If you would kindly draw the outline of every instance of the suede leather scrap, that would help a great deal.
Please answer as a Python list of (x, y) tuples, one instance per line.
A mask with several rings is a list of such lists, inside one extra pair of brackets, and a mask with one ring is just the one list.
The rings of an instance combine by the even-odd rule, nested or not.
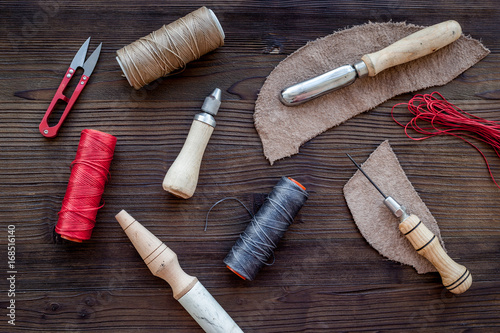
[(340, 31), (308, 43), (283, 60), (269, 75), (261, 89), (256, 102), (254, 116), (254, 123), (263, 145), (264, 155), (272, 165), (275, 161), (298, 153), (301, 145), (323, 132), (361, 113), (369, 110), (397, 95), (446, 84), (486, 56), (489, 52), (479, 41), (463, 35), (453, 43), (427, 56), (386, 70), (373, 77), (365, 77), (355, 81), (352, 85), (327, 94), (301, 105), (290, 107), (284, 106), (279, 100), (279, 93), (286, 87), (324, 73), (346, 64), (353, 64), (366, 54), (377, 51), (425, 27), (415, 25), (389, 22), (390, 23), (369, 23)]

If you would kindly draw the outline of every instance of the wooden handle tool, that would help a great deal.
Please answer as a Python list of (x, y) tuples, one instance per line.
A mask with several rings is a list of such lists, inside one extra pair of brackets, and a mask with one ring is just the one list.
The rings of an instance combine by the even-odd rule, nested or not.
[(197, 185), (201, 163), (206, 147), (216, 125), (214, 117), (217, 113), (221, 103), (221, 90), (217, 88), (206, 98), (202, 108), (203, 112), (196, 115), (192, 124), (185, 142), (179, 154), (165, 176), (163, 183), (164, 190), (184, 199), (190, 198), (194, 193)]
[(449, 20), (420, 30), (402, 39), (379, 51), (364, 55), (358, 62), (353, 65), (345, 65), (324, 74), (284, 89), (280, 94), (280, 99), (283, 104), (289, 106), (293, 106), (301, 104), (327, 93), (341, 88), (351, 84), (359, 77), (370, 76), (374, 76), (388, 68), (408, 62), (430, 54), (451, 43), (460, 37), (462, 31), (459, 23), (453, 20)]
[(174, 298), (182, 305), (203, 329), (206, 333), (238, 333), (243, 332), (227, 313), (196, 278), (185, 273), (180, 266), (176, 254), (155, 236), (124, 210), (122, 210), (115, 217), (152, 273), (168, 282), (172, 289)]
[[(401, 217), (401, 222), (399, 226), (400, 230), (410, 242), (419, 254), (423, 256), (435, 266), (441, 276), (443, 284), (449, 291), (456, 294), (460, 294), (466, 291), (472, 285), (472, 276), (466, 267), (457, 263), (449, 257), (442, 247), (438, 239), (420, 220), (416, 215), (403, 214)], [(392, 197), (387, 197), (387, 199)]]
[(406, 213), (405, 207), (401, 206), (396, 200), (389, 196), (386, 196), (380, 189), (368, 176), (364, 171), (352, 158), (348, 153), (347, 155), (350, 159), (363, 174), (381, 194), (385, 198), (384, 203), (394, 215), (400, 219), (400, 223), (399, 228), (401, 232), (410, 242), (417, 252), (431, 262), (440, 274), (444, 286), (451, 292), (456, 294), (460, 294), (466, 291), (472, 285), (472, 276), (466, 267), (457, 263), (449, 257), (442, 247), (438, 239), (420, 220), (416, 215)]

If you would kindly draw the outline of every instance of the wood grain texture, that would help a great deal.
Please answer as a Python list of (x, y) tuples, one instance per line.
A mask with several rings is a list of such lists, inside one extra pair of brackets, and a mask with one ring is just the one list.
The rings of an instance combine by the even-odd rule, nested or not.
[(431, 262), (437, 270), (442, 278), (443, 284), (449, 291), (455, 294), (460, 294), (466, 291), (472, 285), (472, 276), (466, 267), (455, 262), (446, 252), (441, 245), (437, 236), (433, 233), (421, 222), (420, 218), (413, 214), (406, 217), (403, 215), (399, 228), (401, 232), (411, 243), (417, 252)]
[(420, 31), (410, 35), (398, 41), (379, 51), (365, 55), (361, 59), (366, 65), (369, 76), (374, 76), (385, 69), (417, 59), (430, 54), (451, 43), (458, 39), (462, 34), (460, 24), (453, 20), (449, 20), (432, 26), (427, 27)]
[(201, 164), (206, 147), (214, 130), (213, 126), (205, 122), (194, 119), (189, 131), (184, 144), (181, 150), (171, 166), (170, 166), (164, 179), (162, 185), (165, 191), (182, 198), (187, 199), (192, 197), (197, 186)]
[[(419, 142), (410, 141), (389, 116), (393, 104), (410, 100), (409, 93), (395, 98), (320, 135), (301, 147), (300, 154), (269, 166), (253, 124), (254, 103), (265, 78), (282, 59), (305, 43), (343, 28), (368, 22), (404, 21), (427, 26), (452, 18), (460, 23), (464, 33), (481, 40), (493, 53), (448, 84), (435, 89), (465, 110), (487, 119), (500, 120), (500, 30), (497, 1), (341, 1), (169, 1), (155, 2), (120, 0), (111, 2), (13, 1), (0, 1), (0, 211), (0, 250), (2, 287), (0, 331), (147, 332), (201, 332), (197, 324), (172, 297), (171, 290), (163, 280), (152, 276), (113, 216), (124, 208), (176, 252), (186, 273), (197, 277), (245, 332), (478, 331), (497, 331), (500, 327), (500, 261), (500, 190), (491, 182), (481, 156), (470, 146), (453, 138), (442, 137)], [(386, 261), (359, 235), (342, 195), (342, 188), (355, 171), (345, 152), (362, 162), (383, 140), (388, 139), (409, 179), (438, 222), (447, 250), (475, 276), (469, 291), (457, 297), (444, 290), (438, 274), (417, 275), (412, 268)], [(192, 63), (179, 75), (161, 79), (136, 92), (129, 86), (114, 58), (116, 50), (203, 5), (214, 10), (226, 34), (224, 46)], [(207, 232), (203, 231), (207, 211), (219, 198), (236, 196), (256, 212), (280, 176), (291, 176), (306, 186), (310, 197), (276, 250), (276, 264), (262, 269), (256, 281), (243, 281), (226, 269), (221, 262), (251, 218), (237, 202), (227, 201), (215, 207), (209, 215)], [(53, 232), (60, 210), (81, 130), (87, 128), (108, 132), (118, 137), (110, 180), (103, 195), (106, 205), (100, 210), (92, 239), (81, 245), (60, 240)], [(186, 201), (163, 191), (162, 180), (181, 148), (194, 117), (208, 94), (217, 86), (224, 92), (215, 130), (205, 151), (195, 196)], [(90, 51), (103, 41), (102, 55), (88, 84), (55, 139), (43, 139), (37, 128), (76, 50), (91, 35)], [(7, 225), (16, 225), (16, 328), (7, 325)], [(477, 144), (487, 155), (494, 174), (500, 178), (500, 161), (487, 145)], [(404, 119), (409, 114), (398, 108), (396, 115)]]

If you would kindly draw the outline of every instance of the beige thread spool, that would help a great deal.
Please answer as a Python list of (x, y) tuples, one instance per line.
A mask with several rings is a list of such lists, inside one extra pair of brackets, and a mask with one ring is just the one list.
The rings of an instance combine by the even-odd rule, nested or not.
[(201, 7), (185, 16), (134, 42), (118, 50), (116, 59), (131, 86), (138, 89), (159, 78), (185, 67), (187, 63), (197, 59), (223, 45), (225, 36), (223, 29), (213, 11), (205, 7)]

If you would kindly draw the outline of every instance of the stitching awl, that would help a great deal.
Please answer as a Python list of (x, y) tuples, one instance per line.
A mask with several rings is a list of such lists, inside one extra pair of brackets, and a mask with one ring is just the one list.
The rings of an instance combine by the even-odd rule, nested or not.
[(221, 90), (217, 87), (205, 100), (201, 108), (203, 112), (199, 113), (195, 116), (185, 142), (179, 154), (169, 169), (164, 179), (163, 184), (164, 190), (184, 199), (190, 198), (194, 193), (197, 185), (201, 163), (206, 147), (214, 130), (216, 123), (214, 116), (216, 115), (221, 104)]
[(421, 221), (419, 217), (413, 214), (409, 214), (404, 206), (400, 205), (397, 201), (390, 196), (385, 195), (375, 183), (368, 176), (358, 163), (357, 164), (349, 154), (346, 154), (349, 158), (384, 198), (384, 203), (389, 210), (400, 219), (399, 230), (406, 238), (420, 255), (427, 259), (436, 268), (440, 275), (444, 286), (451, 292), (455, 294), (460, 294), (468, 290), (472, 283), (472, 277), (470, 272), (466, 267), (455, 262), (443, 249), (438, 239)]

